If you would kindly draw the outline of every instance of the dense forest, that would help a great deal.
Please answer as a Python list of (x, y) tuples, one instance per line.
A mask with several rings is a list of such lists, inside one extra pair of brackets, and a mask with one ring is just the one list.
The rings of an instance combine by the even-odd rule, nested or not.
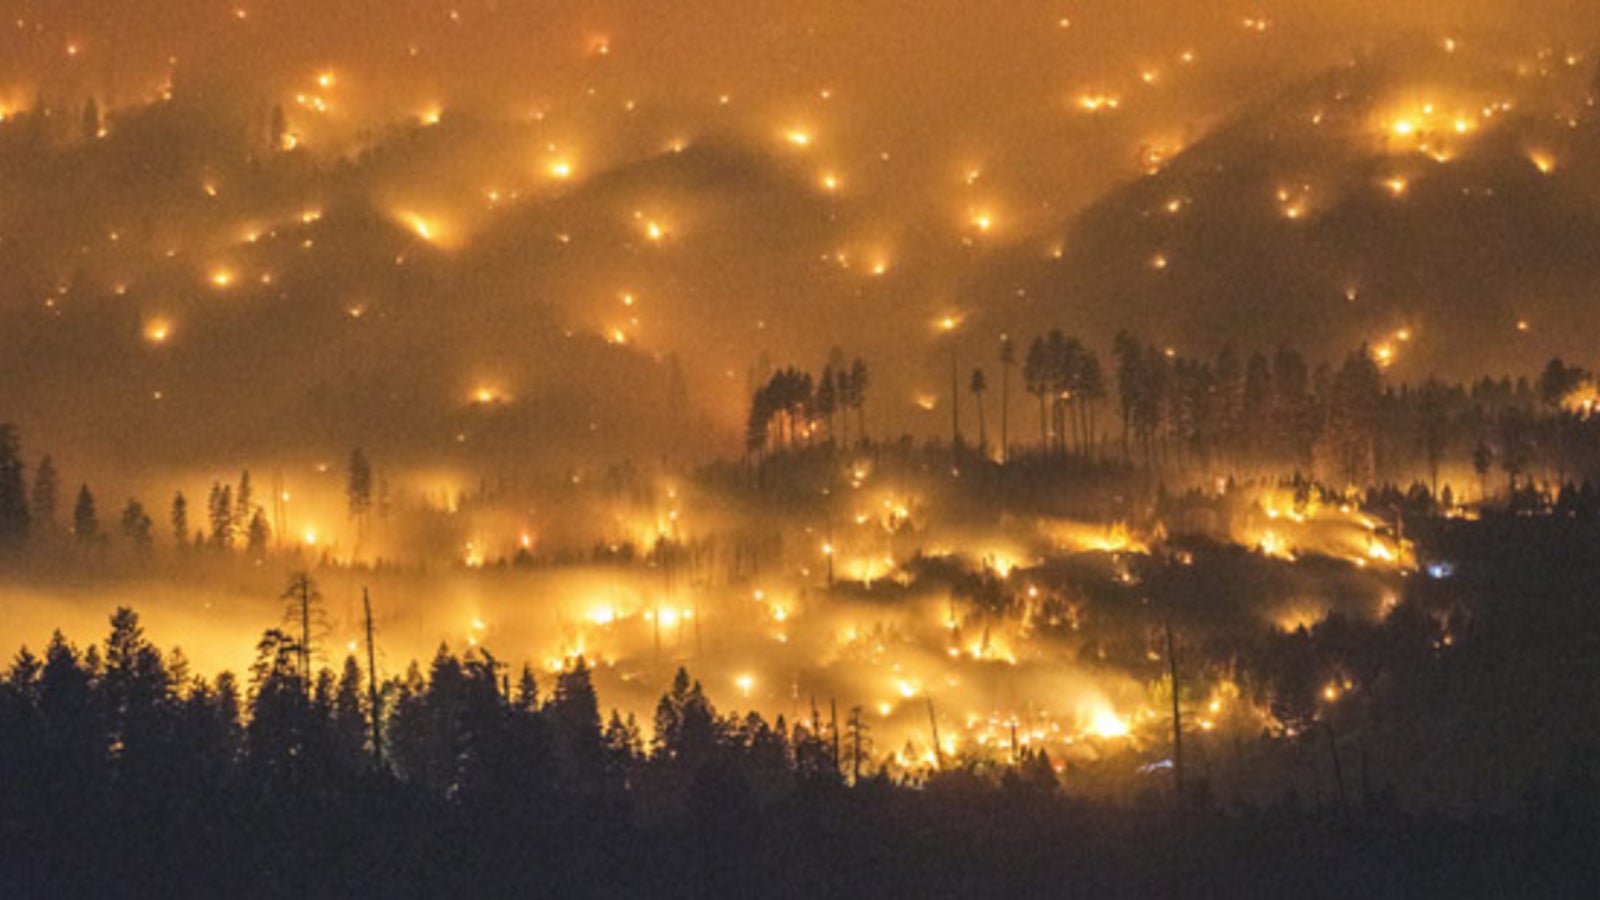
[[(1229, 796), (1223, 756), (1212, 782), (1205, 733), (1185, 732), (1191, 784), (1173, 794), (1170, 757), (1121, 802), (1084, 794), (1079, 773), (1025, 747), (1007, 755), (961, 756), (915, 772), (895, 769), (860, 713), (815, 702), (800, 722), (720, 711), (684, 670), (665, 687), (650, 727), (603, 710), (581, 658), (547, 684), (480, 647), (458, 656), (442, 646), (432, 662), (380, 682), (355, 654), (330, 669), (297, 628), (316, 602), (314, 581), (293, 579), (285, 628), (264, 632), (249, 676), (198, 677), (178, 651), (160, 652), (129, 608), (117, 609), (104, 642), (79, 648), (58, 633), (39, 657), (22, 649), (0, 686), (0, 865), (15, 895), (556, 893), (565, 896), (1038, 896), (1085, 892), (1097, 895), (1568, 896), (1594, 884), (1600, 786), (1593, 769), (1594, 610), (1573, 592), (1596, 572), (1593, 559), (1568, 555), (1595, 535), (1562, 526), (1533, 533), (1515, 516), (1438, 537), (1440, 543), (1478, 556), (1458, 573), (1475, 605), (1457, 621), (1454, 653), (1438, 654), (1425, 597), (1415, 596), (1378, 629), (1331, 619), (1242, 664), (1296, 732), (1229, 738), (1264, 747), (1243, 765), (1271, 766), (1271, 753), (1291, 754), (1324, 773), (1316, 797), (1299, 794), (1291, 781), (1266, 805)], [(1478, 805), (1466, 794), (1456, 812), (1408, 812), (1392, 785), (1367, 776), (1367, 755), (1399, 754), (1411, 739), (1426, 743), (1424, 766), (1484, 750), (1473, 771), (1524, 785), (1524, 802), (1512, 808)], [(1314, 675), (1336, 661), (1372, 690), (1337, 708), (1317, 704)], [(1181, 623), (1197, 658), (1214, 642), (1201, 619)], [(1153, 590), (1186, 591), (1184, 584), (1151, 580)]]

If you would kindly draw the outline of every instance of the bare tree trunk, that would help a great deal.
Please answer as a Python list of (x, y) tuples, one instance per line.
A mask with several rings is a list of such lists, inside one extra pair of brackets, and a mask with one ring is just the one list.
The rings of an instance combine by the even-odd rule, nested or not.
[(1009, 376), (1010, 364), (1002, 363), (1002, 398), (1001, 423), (1000, 460), (1002, 464), (1009, 463), (1009, 438), (1008, 429), (1009, 407)]
[(368, 662), (369, 700), (372, 749), (374, 770), (382, 771), (383, 757), (381, 731), (382, 714), (380, 697), (377, 686), (372, 612), (367, 588), (363, 587), (363, 600)]

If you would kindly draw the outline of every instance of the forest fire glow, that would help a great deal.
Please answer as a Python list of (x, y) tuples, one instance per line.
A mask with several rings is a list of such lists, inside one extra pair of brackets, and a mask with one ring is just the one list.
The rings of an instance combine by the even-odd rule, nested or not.
[[(1251, 885), (1475, 884), (1500, 897), (1571, 882), (1532, 869), (1590, 845), (1589, 789), (1563, 752), (1593, 745), (1597, 560), (1600, 531), (1600, 266), (1600, 20), (1557, 0), (1447, 4), (901, 4), (387, 3), (361, 14), (301, 1), (164, 4), (22, 3), (0, 35), (0, 523), (0, 833), (1, 881), (44, 896), (113, 896), (141, 883), (220, 892), (687, 896), (747, 894), (967, 893), (1248, 893)], [(1083, 834), (1054, 864), (1027, 839)]]

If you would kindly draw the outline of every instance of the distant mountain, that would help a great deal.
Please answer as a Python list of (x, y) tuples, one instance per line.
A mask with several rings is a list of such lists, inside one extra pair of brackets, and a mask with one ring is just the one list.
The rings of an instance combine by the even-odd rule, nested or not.
[(1287, 342), (1327, 358), (1362, 343), (1391, 345), (1395, 374), (1412, 379), (1437, 372), (1468, 377), (1490, 370), (1531, 371), (1555, 353), (1590, 363), (1600, 346), (1600, 318), (1593, 314), (1600, 287), (1600, 133), (1582, 78), (1565, 71), (1546, 78), (1508, 73), (1497, 79), (1453, 71), (1438, 49), (1402, 63), (1391, 58), (1356, 61), (1239, 115), (1147, 176), (1111, 193), (1061, 229), (1068, 235), (1057, 255), (1030, 244), (993, 261), (968, 288), (983, 304), (1021, 321), (1056, 324), (1102, 342), (1126, 328), (1189, 353), (1213, 353), (1224, 344), (1268, 350)]

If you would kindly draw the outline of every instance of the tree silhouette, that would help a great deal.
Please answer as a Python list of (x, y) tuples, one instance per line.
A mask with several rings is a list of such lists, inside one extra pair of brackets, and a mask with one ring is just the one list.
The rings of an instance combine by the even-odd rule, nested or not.
[(1039, 403), (1040, 449), (1042, 453), (1048, 453), (1050, 448), (1050, 432), (1047, 417), (1047, 403), (1051, 392), (1050, 371), (1050, 362), (1044, 339), (1036, 337), (1030, 346), (1023, 367), (1025, 390), (1029, 393), (1035, 395)]
[(260, 555), (265, 553), (271, 540), (272, 531), (263, 509), (257, 507), (250, 518), (247, 530), (247, 548), (252, 555)]
[(969, 388), (973, 394), (978, 413), (979, 431), (979, 449), (981, 453), (987, 445), (985, 413), (983, 401), (983, 395), (988, 387), (987, 381), (981, 368), (974, 368), (969, 383)]
[(603, 785), (605, 764), (601, 739), (601, 722), (597, 699), (586, 662), (580, 655), (570, 668), (559, 675), (551, 700), (546, 708), (554, 738), (556, 765), (562, 781), (581, 793), (596, 793)]
[(1487, 499), (1487, 475), (1493, 465), (1495, 457), (1493, 452), (1487, 442), (1480, 438), (1474, 448), (1472, 459), (1473, 468), (1478, 477), (1480, 490), (1480, 498)]
[(120, 516), (120, 528), (123, 536), (141, 557), (149, 554), (152, 547), (153, 539), (153, 522), (142, 505), (136, 499), (129, 499)]
[(355, 656), (346, 655), (331, 704), (332, 728), (337, 762), (342, 772), (353, 773), (364, 770), (368, 762), (368, 712), (364, 704), (363, 675)]
[(0, 423), (0, 549), (19, 544), (27, 538), (30, 518), (28, 500), (24, 484), (24, 465), (20, 457), (21, 449), (16, 430), (10, 423)]
[(846, 764), (851, 774), (850, 779), (851, 785), (859, 784), (864, 771), (870, 775), (872, 751), (872, 743), (870, 735), (870, 727), (863, 719), (863, 707), (858, 705), (851, 708), (850, 714), (847, 719), (844, 737), (845, 757)]
[(95, 501), (87, 485), (82, 484), (78, 493), (73, 515), (73, 532), (76, 539), (82, 544), (90, 544), (98, 540), (100, 534)]
[(1010, 462), (1009, 439), (1009, 383), (1012, 369), (1016, 364), (1015, 348), (1009, 335), (1003, 333), (1000, 338), (999, 361), (1002, 369), (1001, 424), (1000, 460), (1003, 464)]
[(234, 504), (231, 520), (235, 529), (240, 530), (245, 529), (250, 521), (254, 512), (257, 508), (253, 501), (253, 493), (249, 470), (244, 470), (241, 474), (237, 488), (234, 493)]
[(111, 631), (105, 643), (104, 666), (100, 685), (116, 766), (124, 783), (153, 788), (166, 781), (162, 776), (169, 759), (168, 737), (172, 715), (170, 694), (172, 683), (159, 650), (146, 639), (136, 613), (128, 607), (119, 607), (111, 617)]
[(94, 688), (94, 667), (57, 631), (52, 636), (38, 680), (37, 692), (43, 757), (51, 762), (46, 768), (41, 792), (52, 802), (73, 805), (87, 813), (99, 809), (104, 802), (104, 791), (108, 780), (110, 743), (99, 695)]
[(871, 382), (871, 374), (863, 358), (857, 357), (852, 361), (849, 376), (849, 405), (857, 412), (857, 442), (864, 442), (868, 439), (865, 424), (864, 411), (868, 389)]
[(826, 422), (830, 442), (835, 441), (835, 415), (839, 407), (839, 399), (834, 372), (831, 366), (825, 366), (818, 381), (816, 397), (816, 408), (818, 413)]
[(372, 505), (372, 474), (371, 467), (363, 450), (359, 447), (352, 450), (348, 465), (346, 496), (349, 515), (357, 526), (356, 551), (357, 556), (364, 539)]
[(169, 518), (175, 545), (180, 552), (188, 546), (189, 539), (188, 506), (187, 501), (182, 492), (178, 491), (174, 495), (171, 506)]
[(266, 632), (258, 644), (249, 697), (250, 718), (244, 734), (245, 774), (261, 796), (293, 796), (309, 786), (326, 760), (318, 758), (315, 752), (321, 741), (309, 691), (309, 678), (300, 665), (303, 655), (297, 642), (282, 630), (273, 629)]
[(234, 542), (235, 525), (233, 517), (232, 487), (214, 482), (210, 493), (208, 506), (210, 530), (209, 539), (212, 548), (218, 550), (229, 550)]
[(31, 525), (41, 531), (49, 531), (55, 528), (59, 505), (59, 475), (51, 457), (47, 454), (40, 461), (36, 469), (33, 487), (31, 509)]
[(309, 689), (309, 674), (312, 670), (313, 646), (312, 628), (320, 612), (321, 596), (313, 579), (305, 571), (291, 573), (284, 592), (279, 598), (288, 601), (285, 617), (298, 630), (299, 638), (294, 647), (298, 657), (298, 670), (308, 681), (305, 688)]

